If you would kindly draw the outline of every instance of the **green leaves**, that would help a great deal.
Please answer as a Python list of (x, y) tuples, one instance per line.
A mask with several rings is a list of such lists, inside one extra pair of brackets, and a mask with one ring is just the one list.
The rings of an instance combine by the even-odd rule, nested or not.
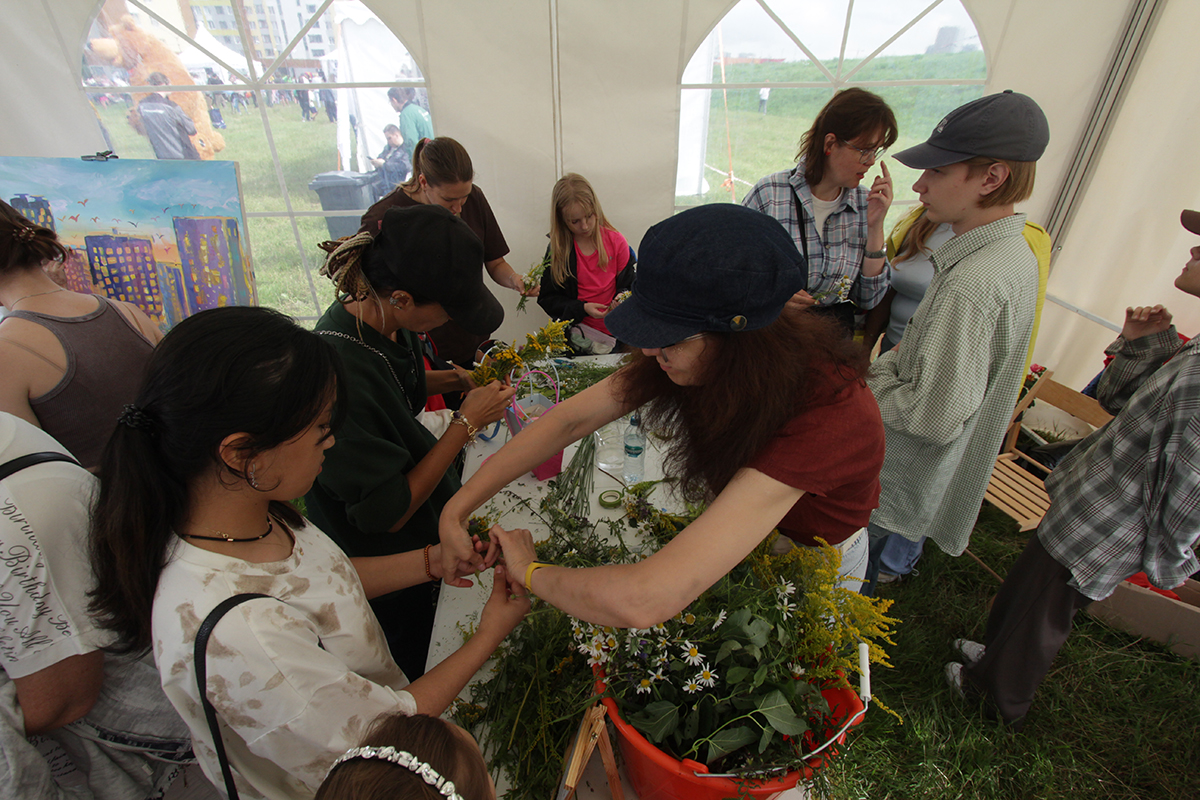
[(722, 729), (708, 739), (708, 748), (704, 762), (710, 764), (715, 760), (725, 755), (755, 742), (759, 735), (747, 725), (740, 725), (734, 727)]
[(679, 724), (679, 708), (674, 704), (667, 701), (654, 701), (641, 711), (630, 715), (629, 720), (636, 728), (653, 742), (657, 744), (663, 742), (667, 737), (675, 732)]
[(765, 717), (772, 728), (780, 733), (792, 736), (799, 736), (806, 732), (809, 726), (806, 721), (796, 716), (791, 706), (780, 690), (773, 690), (761, 700), (757, 710)]

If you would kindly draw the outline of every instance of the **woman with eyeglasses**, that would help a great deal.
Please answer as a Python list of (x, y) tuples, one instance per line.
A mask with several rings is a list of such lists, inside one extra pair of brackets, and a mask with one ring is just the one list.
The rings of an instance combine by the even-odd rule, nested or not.
[(882, 174), (876, 177), (869, 191), (860, 184), (869, 170), (899, 136), (893, 111), (881, 97), (857, 87), (839, 91), (819, 112), (811, 128), (801, 138), (796, 167), (761, 178), (741, 204), (771, 215), (783, 224), (808, 262), (808, 286), (791, 301), (798, 308), (813, 307), (835, 316), (849, 333), (856, 310), (868, 311), (881, 301), (891, 281), (885, 250), (884, 220), (892, 201), (892, 182), (885, 162), (880, 162)]
[[(842, 585), (854, 592), (866, 570), (867, 538), (863, 529), (878, 501), (884, 450), (883, 425), (875, 399), (865, 384), (867, 352), (842, 334), (835, 320), (796, 309), (789, 300), (805, 286), (804, 261), (782, 225), (765, 214), (727, 203), (686, 210), (652, 227), (641, 242), (639, 271), (630, 296), (604, 318), (613, 334), (637, 349), (618, 372), (558, 405), (493, 455), (444, 507), (440, 523), (444, 576), (454, 586), (470, 585), (463, 576), (495, 560), (500, 546), (514, 590), (530, 591), (573, 616), (596, 624), (645, 629), (676, 614), (737, 564), (777, 528), (784, 534), (783, 544), (816, 545), (818, 538), (842, 549)], [(636, 408), (645, 426), (668, 442), (663, 469), (684, 499), (707, 503), (707, 510), (659, 551), (639, 563), (578, 570), (538, 564), (529, 531), (493, 529), (488, 553), (477, 554), (465, 527), (470, 515), (501, 489), (558, 450)]]

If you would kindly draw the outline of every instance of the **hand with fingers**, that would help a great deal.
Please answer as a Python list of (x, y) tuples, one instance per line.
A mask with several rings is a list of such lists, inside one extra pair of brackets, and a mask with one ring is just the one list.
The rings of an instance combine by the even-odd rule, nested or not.
[(1148, 307), (1127, 307), (1125, 319), (1121, 334), (1127, 341), (1162, 332), (1170, 328), (1172, 321), (1172, 315), (1162, 304)]

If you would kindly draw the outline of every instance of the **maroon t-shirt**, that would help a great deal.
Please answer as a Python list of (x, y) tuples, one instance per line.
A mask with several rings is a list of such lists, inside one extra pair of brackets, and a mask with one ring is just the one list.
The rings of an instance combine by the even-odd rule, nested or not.
[(780, 531), (800, 544), (816, 545), (815, 536), (831, 544), (839, 544), (867, 524), (880, 496), (879, 477), (884, 458), (884, 429), (876, 399), (863, 381), (843, 379), (831, 369), (802, 412), (789, 421), (783, 428), (747, 466), (805, 493), (779, 523)]

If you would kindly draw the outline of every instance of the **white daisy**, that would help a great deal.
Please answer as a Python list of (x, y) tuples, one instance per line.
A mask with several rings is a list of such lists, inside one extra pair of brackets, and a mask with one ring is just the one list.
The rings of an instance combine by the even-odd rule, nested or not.
[(714, 631), (722, 625), (727, 618), (727, 614), (726, 610), (721, 610), (711, 628)]
[(714, 687), (718, 674), (706, 665), (692, 680), (706, 687)]
[(685, 683), (683, 687), (686, 692), (691, 693), (695, 693), (701, 690), (702, 686), (693, 679)]
[(689, 664), (695, 666), (701, 664), (704, 658), (697, 647), (689, 641), (685, 641), (682, 646), (684, 660)]
[(795, 585), (790, 581), (780, 578), (781, 585), (777, 588), (777, 590), (781, 596), (792, 596), (795, 592)]
[(652, 678), (642, 678), (636, 689), (637, 694), (649, 693), (651, 689)]

